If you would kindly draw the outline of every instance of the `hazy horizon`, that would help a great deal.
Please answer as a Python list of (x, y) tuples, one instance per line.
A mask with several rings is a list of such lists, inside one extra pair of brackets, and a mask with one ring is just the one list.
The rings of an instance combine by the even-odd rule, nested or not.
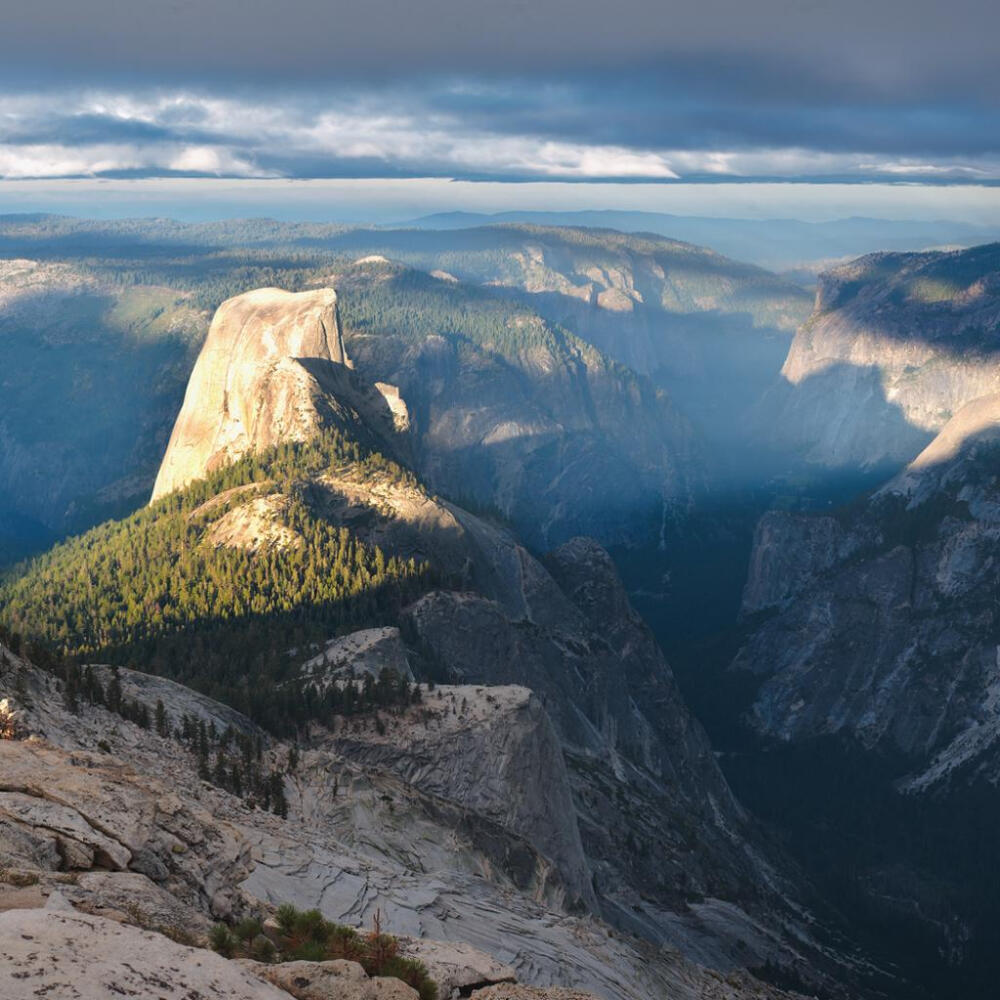
[(825, 222), (862, 218), (902, 222), (954, 222), (985, 227), (1000, 225), (1000, 187), (983, 185), (939, 185), (766, 182), (662, 183), (515, 182), (473, 181), (442, 178), (287, 179), (153, 178), (145, 179), (75, 179), (10, 181), (0, 184), (0, 214), (45, 213), (97, 219), (165, 217), (186, 223), (264, 217), (289, 222), (334, 222), (381, 225), (406, 223), (427, 215), (450, 212), (489, 214), (541, 211), (559, 212), (632, 211), (705, 218)]

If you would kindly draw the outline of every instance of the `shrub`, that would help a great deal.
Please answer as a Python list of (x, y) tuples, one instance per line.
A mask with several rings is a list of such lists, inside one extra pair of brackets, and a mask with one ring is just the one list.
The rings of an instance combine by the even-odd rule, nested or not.
[(359, 963), (370, 976), (391, 977), (399, 979), (416, 989), (422, 1000), (437, 1000), (437, 986), (429, 977), (426, 967), (420, 962), (400, 956), (398, 940), (394, 936), (382, 932), (380, 918), (376, 918), (373, 932), (361, 935), (356, 929), (327, 921), (317, 909), (301, 911), (289, 904), (282, 904), (276, 911), (277, 932), (275, 941), (264, 934), (261, 922), (255, 918), (243, 918), (232, 930), (222, 923), (213, 927), (210, 938), (212, 949), (227, 957), (232, 957), (238, 953), (262, 962), (287, 961), (319, 961), (343, 959)]
[(285, 952), (289, 960), (321, 962), (329, 959), (328, 950), (322, 942), (306, 941), (300, 944), (289, 946)]
[(215, 924), (211, 930), (209, 940), (212, 949), (224, 957), (229, 958), (233, 957), (236, 951), (238, 943), (237, 939), (225, 924)]
[(298, 912), (295, 907), (288, 903), (284, 903), (279, 906), (276, 913), (276, 919), (280, 933), (285, 936), (289, 936), (293, 933)]
[(245, 917), (238, 922), (234, 929), (236, 935), (240, 941), (245, 943), (251, 941), (263, 933), (263, 928), (260, 920), (253, 917)]

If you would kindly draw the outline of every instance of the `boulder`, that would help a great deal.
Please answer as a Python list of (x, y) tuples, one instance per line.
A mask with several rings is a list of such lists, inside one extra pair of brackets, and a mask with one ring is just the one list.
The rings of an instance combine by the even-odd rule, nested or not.
[(112, 996), (154, 997), (158, 1000), (189, 1000), (194, 997), (223, 997), (227, 1000), (288, 1000), (288, 994), (213, 952), (180, 945), (164, 936), (93, 915), (73, 912), (61, 907), (0, 912), (0, 994), (6, 1000), (35, 1000), (42, 995), (52, 1000), (105, 1000)]
[(400, 980), (387, 977), (369, 977), (360, 964), (343, 960), (335, 960), (319, 962), (299, 961), (271, 964), (242, 960), (237, 963), (260, 978), (278, 987), (298, 1000), (419, 1000), (418, 993)]
[(510, 966), (500, 962), (492, 956), (468, 944), (460, 942), (445, 942), (414, 938), (404, 938), (399, 940), (401, 955), (421, 962), (426, 968), (431, 979), (437, 984), (439, 1000), (445, 1000), (457, 996), (466, 996), (474, 988), (500, 983), (513, 983), (516, 979), (515, 970)]

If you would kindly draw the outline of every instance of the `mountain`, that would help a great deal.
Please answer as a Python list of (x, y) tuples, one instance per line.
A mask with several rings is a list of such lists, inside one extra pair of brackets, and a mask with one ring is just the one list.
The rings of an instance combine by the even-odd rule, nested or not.
[(750, 265), (734, 261), (704, 248), (653, 235), (527, 225), (506, 225), (455, 231), (348, 231), (330, 243), (358, 254), (385, 256), (438, 275), (502, 290), (547, 318), (668, 391), (678, 408), (727, 460), (744, 444), (744, 414), (777, 375), (796, 326), (809, 316), (810, 295), (799, 286)]
[[(832, 898), (855, 909), (859, 926), (934, 997), (957, 988), (966, 996), (992, 996), (996, 948), (996, 893), (988, 831), (996, 820), (999, 767), (995, 693), (998, 687), (996, 573), (1000, 558), (997, 479), (1000, 414), (995, 347), (998, 324), (997, 246), (958, 253), (867, 258), (825, 280), (816, 319), (804, 329), (789, 364), (839, 351), (876, 368), (913, 433), (906, 439), (879, 422), (860, 429), (873, 414), (843, 409), (827, 418), (848, 429), (854, 446), (885, 449), (867, 454), (911, 459), (880, 488), (824, 515), (771, 511), (758, 523), (744, 596), (738, 651), (731, 662), (730, 690), (743, 689), (746, 721), (755, 735), (726, 772), (747, 802), (767, 816), (784, 811), (791, 847)], [(817, 414), (830, 407), (834, 391), (806, 400)], [(787, 788), (784, 797), (766, 789), (779, 775)], [(922, 450), (918, 446), (935, 426), (940, 428)], [(838, 390), (851, 400), (845, 375)], [(786, 795), (799, 803), (790, 814)]]
[(1000, 243), (961, 251), (920, 254), (873, 254), (832, 270), (821, 278), (813, 314), (796, 334), (781, 372), (782, 380), (759, 405), (757, 427), (776, 448), (803, 455), (810, 463), (829, 468), (898, 467), (911, 460), (965, 404), (998, 390), (996, 357), (1000, 319)]
[[(524, 892), (567, 914), (588, 914), (660, 948), (672, 944), (715, 968), (760, 967), (823, 983), (838, 963), (816, 940), (823, 927), (802, 905), (809, 891), (731, 795), (703, 731), (688, 713), (657, 643), (632, 609), (608, 554), (593, 540), (572, 539), (540, 563), (509, 530), (430, 493), (404, 464), (412, 432), (390, 418), (410, 409), (405, 393), (365, 382), (362, 366), (349, 367), (352, 340), (342, 335), (331, 289), (290, 293), (269, 289), (244, 294), (220, 306), (188, 387), (151, 505), (125, 521), (108, 523), (34, 560), (0, 590), (9, 629), (91, 661), (142, 665), (229, 703), (275, 734), (328, 748), (488, 820), (523, 845), (513, 855), (499, 845), (505, 874)], [(427, 682), (417, 695), (405, 674), (382, 674), (358, 686), (337, 667), (330, 640), (351, 633), (350, 649), (369, 648), (369, 629), (399, 630), (389, 662)], [(302, 863), (279, 855), (269, 859), (259, 885), (326, 908), (326, 881), (302, 880)], [(430, 702), (431, 682), (442, 685), (437, 725), (410, 705)], [(456, 717), (476, 723), (455, 733)]]
[(547, 212), (535, 211), (488, 214), (465, 212), (439, 213), (414, 220), (406, 225), (437, 230), (462, 229), (509, 223), (613, 229), (627, 233), (655, 234), (713, 248), (722, 254), (778, 272), (800, 270), (815, 273), (818, 268), (846, 258), (855, 258), (877, 250), (918, 251), (947, 246), (971, 246), (994, 240), (998, 235), (995, 228), (954, 221), (908, 221), (855, 217), (819, 222), (790, 219), (750, 219), (687, 216), (652, 212), (607, 210), (603, 211)]
[[(5, 252), (31, 247), (40, 259), (10, 269), (3, 285), (24, 307), (12, 312), (0, 349), (12, 389), (0, 405), (5, 446), (0, 451), (0, 468), (11, 527), (30, 521), (23, 538), (58, 536), (134, 508), (151, 485), (188, 377), (215, 307), (228, 296), (265, 283), (300, 289), (338, 282), (345, 338), (359, 337), (352, 350), (375, 381), (407, 385), (419, 448), (415, 460), (433, 487), (481, 506), (500, 510), (541, 545), (558, 543), (583, 530), (610, 539), (628, 531), (635, 508), (659, 512), (665, 500), (684, 506), (703, 473), (690, 424), (664, 393), (526, 305), (513, 303), (500, 293), (374, 261), (356, 264), (346, 261), (327, 230), (321, 247), (311, 227), (218, 227), (205, 231), (156, 223), (98, 226), (55, 221), (0, 225)], [(30, 380), (15, 376), (26, 369), (41, 373)], [(79, 258), (101, 246), (104, 256)], [(23, 550), (25, 543), (12, 538), (11, 548)], [(72, 417), (65, 428), (56, 412)]]
[(373, 381), (397, 386), (407, 406), (414, 465), (432, 488), (479, 508), (493, 509), (510, 520), (530, 543), (545, 548), (583, 532), (609, 541), (634, 534), (637, 512), (659, 515), (666, 504), (684, 508), (704, 477), (705, 465), (695, 432), (668, 394), (530, 308), (481, 290), (375, 259), (339, 268), (330, 275), (339, 289), (345, 340), (357, 370)]

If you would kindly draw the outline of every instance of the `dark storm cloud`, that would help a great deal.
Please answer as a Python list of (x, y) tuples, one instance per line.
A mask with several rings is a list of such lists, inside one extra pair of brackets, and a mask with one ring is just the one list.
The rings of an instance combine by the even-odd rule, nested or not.
[(1000, 176), (1000, 63), (995, 54), (1000, 6), (989, 0), (838, 0), (702, 0), (680, 4), (653, 0), (544, 0), (484, 3), (473, 0), (369, 0), (348, 4), (317, 0), (177, 0), (157, 4), (146, 0), (34, 0), (5, 11), (0, 39), (0, 177), (193, 173), (300, 177), (413, 176), (669, 179), (700, 177), (808, 177), (990, 180)]
[(663, 0), (535, 0), (354, 0), (350, 3), (321, 0), (86, 0), (36, 0), (7, 6), (0, 43), (0, 60), (103, 74), (116, 69), (143, 73), (317, 80), (351, 74), (374, 78), (417, 72), (541, 72), (616, 67), (674, 56), (715, 53), (794, 60), (837, 79), (863, 74), (869, 85), (892, 87), (894, 80), (961, 78), (995, 62), (995, 39), (1000, 20), (992, 0), (786, 0), (702, 0), (679, 3)]
[(633, 71), (627, 79), (577, 78), (480, 89), (474, 92), (428, 91), (427, 108), (459, 115), (468, 123), (512, 134), (531, 133), (606, 143), (693, 149), (717, 146), (743, 148), (756, 145), (799, 145), (835, 151), (865, 150), (899, 154), (982, 154), (1000, 150), (1000, 105), (949, 100), (911, 102), (866, 100), (848, 104), (844, 93), (824, 99), (796, 91), (792, 84), (778, 96), (766, 101), (739, 88), (708, 93), (691, 81), (685, 84), (673, 73)]

